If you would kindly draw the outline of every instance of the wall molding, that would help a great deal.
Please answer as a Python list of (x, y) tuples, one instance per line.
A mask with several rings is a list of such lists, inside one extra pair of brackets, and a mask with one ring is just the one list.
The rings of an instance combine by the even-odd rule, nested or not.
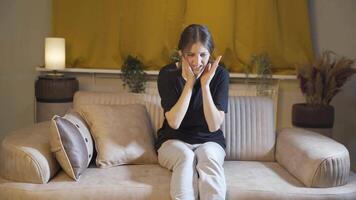
[[(58, 72), (65, 73), (82, 73), (95, 75), (96, 74), (117, 75), (118, 75), (122, 74), (121, 70), (111, 69), (99, 69), (79, 68), (66, 68), (62, 70), (58, 70)], [(230, 73), (230, 79), (234, 80), (235, 79), (254, 79), (258, 78), (258, 74), (250, 74), (249, 73), (248, 78), (245, 73)], [(283, 80), (295, 80), (297, 79), (296, 75), (272, 75), (272, 79)], [(160, 71), (154, 70), (145, 70), (146, 73), (150, 76), (157, 76), (159, 72)], [(49, 72), (53, 71), (42, 67), (37, 67), (36, 70), (37, 71), (41, 73)]]

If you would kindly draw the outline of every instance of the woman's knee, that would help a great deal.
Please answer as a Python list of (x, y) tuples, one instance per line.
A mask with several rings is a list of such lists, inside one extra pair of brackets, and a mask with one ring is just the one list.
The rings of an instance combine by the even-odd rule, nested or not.
[(199, 164), (200, 163), (213, 162), (217, 164), (222, 165), (224, 161), (225, 157), (225, 150), (218, 144), (214, 142), (207, 142), (198, 147), (195, 152), (198, 163)]
[(179, 165), (183, 164), (187, 164), (189, 165), (195, 162), (195, 155), (194, 153), (185, 143), (178, 140), (169, 140), (162, 144), (158, 151), (158, 159), (160, 164), (170, 169), (173, 169), (173, 167)]

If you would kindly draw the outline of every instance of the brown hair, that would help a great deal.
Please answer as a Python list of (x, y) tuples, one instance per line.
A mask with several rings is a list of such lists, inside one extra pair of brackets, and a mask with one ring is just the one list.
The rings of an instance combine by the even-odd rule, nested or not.
[(178, 50), (183, 50), (195, 43), (199, 42), (207, 49), (211, 55), (214, 49), (214, 44), (212, 36), (207, 27), (207, 26), (196, 24), (191, 24), (185, 28), (181, 34), (180, 39), (178, 45)]

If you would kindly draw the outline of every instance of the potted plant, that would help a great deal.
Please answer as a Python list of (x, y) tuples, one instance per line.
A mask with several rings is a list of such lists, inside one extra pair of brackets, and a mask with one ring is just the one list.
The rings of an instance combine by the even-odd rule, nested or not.
[(306, 99), (306, 103), (302, 103), (294, 104), (292, 108), (292, 124), (295, 126), (310, 128), (332, 128), (334, 120), (334, 108), (330, 104), (331, 101), (351, 75), (356, 72), (351, 67), (354, 62), (353, 60), (343, 57), (339, 57), (331, 51), (325, 51), (311, 64), (301, 65), (297, 67), (297, 77), (299, 80), (301, 91)]
[(137, 93), (141, 93), (145, 91), (146, 82), (147, 82), (146, 74), (143, 69), (143, 65), (141, 61), (136, 57), (129, 55), (126, 59), (121, 69), (122, 73), (123, 86), (125, 87), (128, 86), (130, 90), (130, 92)]
[(273, 73), (272, 72), (272, 64), (269, 57), (266, 52), (263, 54), (257, 54), (259, 55), (254, 54), (252, 55), (249, 63), (248, 64), (244, 64), (244, 69), (246, 77), (246, 80), (249, 80), (249, 73), (253, 73), (257, 74), (256, 81), (253, 83), (256, 83), (256, 87), (257, 95), (260, 96), (269, 96), (273, 95), (273, 90), (271, 87), (273, 83), (272, 78)]
[(176, 48), (172, 50), (170, 54), (170, 58), (169, 58), (171, 62), (176, 63), (176, 62), (180, 62), (181, 60), (181, 58), (179, 54), (179, 50)]

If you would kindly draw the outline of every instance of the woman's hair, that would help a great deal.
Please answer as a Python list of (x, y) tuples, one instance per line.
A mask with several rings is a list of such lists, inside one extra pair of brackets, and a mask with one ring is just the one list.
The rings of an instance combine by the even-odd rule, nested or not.
[(213, 39), (207, 27), (203, 25), (195, 24), (191, 24), (185, 28), (181, 34), (180, 39), (178, 45), (178, 50), (183, 50), (189, 47), (195, 43), (199, 42), (207, 49), (211, 55), (214, 49), (214, 44)]

